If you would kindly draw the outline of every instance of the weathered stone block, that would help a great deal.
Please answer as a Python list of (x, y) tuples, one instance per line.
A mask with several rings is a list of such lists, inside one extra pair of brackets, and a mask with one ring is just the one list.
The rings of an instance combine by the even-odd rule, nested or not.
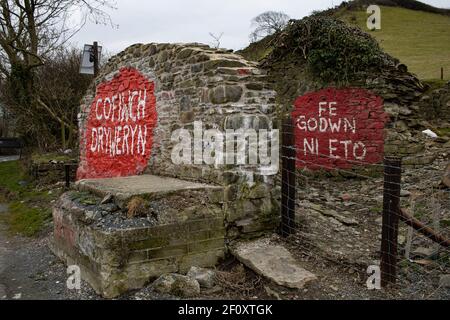
[(243, 91), (242, 87), (238, 86), (232, 86), (222, 85), (210, 90), (209, 95), (209, 100), (214, 104), (224, 104), (232, 102), (237, 102), (241, 99)]
[(210, 218), (205, 217), (202, 221), (189, 221), (159, 226), (151, 226), (144, 228), (115, 229), (107, 232), (94, 228), (86, 224), (78, 218), (81, 209), (75, 202), (71, 205), (67, 193), (54, 209), (55, 231), (53, 250), (64, 262), (80, 265), (83, 279), (89, 282), (98, 293), (109, 298), (115, 297), (129, 290), (141, 288), (150, 280), (166, 272), (176, 272), (181, 269), (186, 269), (192, 255), (201, 254), (203, 259), (196, 259), (196, 265), (207, 267), (214, 266), (225, 253), (225, 237), (224, 218), (219, 218), (215, 215)]
[(246, 66), (244, 62), (237, 60), (225, 59), (221, 59), (219, 60), (213, 60), (207, 61), (204, 65), (205, 70), (216, 70), (219, 68), (227, 68), (244, 67)]

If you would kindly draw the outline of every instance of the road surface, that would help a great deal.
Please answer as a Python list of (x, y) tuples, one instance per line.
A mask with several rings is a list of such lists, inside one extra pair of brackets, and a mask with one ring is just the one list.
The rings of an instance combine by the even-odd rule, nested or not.
[(0, 163), (4, 162), (15, 161), (19, 160), (19, 156), (0, 156)]
[[(67, 289), (66, 284), (67, 278), (65, 266), (53, 255), (48, 247), (49, 236), (37, 239), (25, 238), (11, 235), (7, 228), (0, 219), (0, 300), (50, 300), (73, 299), (96, 299), (95, 293), (83, 283), (81, 291), (71, 291)], [(7, 211), (7, 206), (0, 203), (0, 215), (5, 215)]]

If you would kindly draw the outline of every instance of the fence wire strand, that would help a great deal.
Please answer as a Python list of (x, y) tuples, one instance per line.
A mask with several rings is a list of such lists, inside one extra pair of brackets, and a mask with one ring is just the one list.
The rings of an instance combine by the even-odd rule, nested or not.
[[(336, 172), (337, 168), (332, 165), (315, 162), (310, 158), (306, 159), (302, 157), (306, 151), (295, 144), (294, 126), (285, 122), (283, 126), (283, 136), (281, 161), (282, 165), (282, 234), (288, 236), (284, 239), (304, 257), (319, 264), (330, 263), (343, 270), (355, 270), (360, 276), (359, 286), (362, 291), (367, 290), (364, 275), (371, 262), (381, 266), (381, 276), (385, 289), (394, 287), (397, 297), (425, 298), (435, 298), (439, 288), (439, 276), (450, 274), (450, 254), (447, 241), (450, 237), (449, 219), (450, 213), (450, 192), (446, 190), (437, 190), (431, 184), (424, 194), (418, 196), (411, 194), (405, 196), (401, 194), (403, 183), (402, 175), (407, 169), (394, 164), (396, 159), (386, 158), (384, 163), (372, 163), (360, 161), (337, 159), (329, 155), (317, 152), (313, 155), (323, 159), (344, 161), (349, 165), (337, 171), (365, 182), (367, 190), (351, 196), (351, 205), (345, 206), (346, 201), (336, 198), (335, 194), (346, 193), (345, 186), (349, 184), (334, 182), (333, 175), (325, 178), (315, 173), (320, 172)], [(362, 173), (353, 169), (358, 167), (379, 169), (383, 179)], [(321, 192), (327, 197), (335, 200), (325, 201), (314, 197)], [(378, 212), (372, 212), (367, 203), (377, 203)], [(355, 248), (359, 248), (365, 259), (359, 260), (355, 258), (359, 253)], [(407, 157), (419, 159), (428, 155)], [(402, 215), (406, 211), (412, 220)], [(368, 216), (360, 216), (363, 211)], [(378, 222), (382, 223), (372, 223), (375, 218)], [(370, 198), (377, 194), (377, 199)], [(356, 243), (361, 240), (367, 243)]]

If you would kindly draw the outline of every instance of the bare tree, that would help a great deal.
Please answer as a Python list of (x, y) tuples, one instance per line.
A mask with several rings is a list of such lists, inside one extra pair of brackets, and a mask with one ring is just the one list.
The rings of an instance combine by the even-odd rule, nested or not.
[(252, 20), (252, 25), (255, 29), (250, 36), (250, 41), (254, 42), (266, 36), (271, 35), (282, 30), (286, 26), (290, 19), (288, 15), (282, 12), (271, 11), (267, 11), (259, 15)]
[(44, 121), (43, 113), (67, 128), (75, 128), (63, 118), (52, 112), (52, 107), (45, 102), (39, 94), (36, 83), (37, 79), (36, 70), (43, 66), (57, 56), (60, 48), (66, 44), (89, 20), (103, 24), (112, 24), (110, 17), (103, 9), (108, 8), (114, 8), (116, 3), (112, 0), (0, 0), (0, 76), (4, 84), (0, 89), (2, 99), (19, 121), (18, 126), (24, 130), (23, 134), (36, 137), (41, 133), (35, 130), (45, 130), (46, 124), (34, 123), (30, 125), (29, 121)]
[(60, 119), (58, 127), (53, 130), (55, 133), (60, 131), (58, 142), (64, 150), (73, 146), (76, 139), (76, 127), (79, 102), (91, 83), (91, 79), (79, 73), (81, 50), (75, 49), (60, 48), (55, 56), (53, 60), (47, 62), (44, 68), (39, 68), (35, 75), (36, 82), (35, 87), (36, 91), (51, 117), (55, 119)]
[(218, 35), (215, 34), (211, 32), (208, 34), (213, 38), (214, 42), (212, 44), (213, 47), (217, 49), (219, 49), (221, 45), (221, 40), (224, 34), (223, 32)]

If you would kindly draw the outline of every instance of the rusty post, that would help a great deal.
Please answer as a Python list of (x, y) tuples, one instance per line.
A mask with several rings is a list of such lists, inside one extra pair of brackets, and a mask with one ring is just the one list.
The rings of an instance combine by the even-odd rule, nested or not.
[(409, 215), (407, 211), (402, 208), (399, 213), (399, 219), (403, 222), (434, 242), (444, 247), (450, 247), (450, 240), (445, 238), (445, 237), (426, 225), (421, 222), (417, 219), (410, 215)]
[(444, 69), (445, 68), (441, 67), (441, 80), (444, 80)]
[(292, 118), (289, 117), (283, 121), (282, 132), (282, 189), (281, 212), (281, 236), (286, 237), (293, 234), (295, 230), (295, 210), (296, 202), (295, 204), (296, 192), (296, 176), (295, 172), (296, 168), (296, 154), (295, 143), (294, 128)]
[(398, 232), (401, 186), (401, 159), (393, 157), (386, 157), (384, 161), (384, 193), (383, 216), (382, 228), (381, 261), (381, 283), (382, 287), (395, 283), (397, 272), (397, 254)]

